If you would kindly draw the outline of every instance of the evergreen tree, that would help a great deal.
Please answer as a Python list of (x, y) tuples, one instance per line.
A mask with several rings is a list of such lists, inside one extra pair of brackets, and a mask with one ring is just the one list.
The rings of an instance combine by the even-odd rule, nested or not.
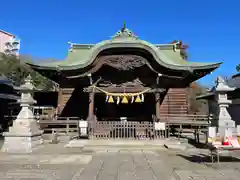
[(239, 63), (236, 67), (237, 72), (240, 72), (240, 65)]
[(30, 74), (33, 80), (33, 82), (37, 89), (44, 90), (49, 91), (47, 90), (51, 90), (55, 87), (54, 86), (53, 82), (39, 74), (39, 73), (33, 70), (24, 63), (27, 62), (31, 61), (31, 59), (27, 58), (23, 57), (25, 56), (20, 56), (20, 58), (18, 58), (15, 56), (9, 56), (2, 54), (1, 53), (0, 68), (0, 74), (1, 74), (5, 75), (8, 79), (12, 80), (14, 84), (18, 86), (24, 83), (24, 79)]

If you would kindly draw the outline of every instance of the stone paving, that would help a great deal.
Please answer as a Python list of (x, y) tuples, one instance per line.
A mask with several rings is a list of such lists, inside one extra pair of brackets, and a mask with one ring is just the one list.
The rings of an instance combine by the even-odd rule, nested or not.
[(68, 149), (59, 144), (57, 145), (50, 145), (39, 151), (30, 155), (12, 155), (0, 153), (0, 180), (14, 179), (25, 180), (23, 179), (42, 180), (75, 180), (79, 179), (84, 180), (154, 180), (215, 180), (237, 180), (240, 176), (240, 160), (234, 159), (225, 159), (218, 165), (209, 163), (209, 157), (206, 156), (207, 151), (199, 151), (195, 150), (191, 151), (171, 151), (163, 150), (159, 151), (147, 150), (112, 150), (108, 152), (104, 151), (90, 152), (82, 151), (79, 149)]
[(72, 155), (34, 155), (36, 156), (30, 155), (11, 155), (5, 156), (7, 155), (1, 156), (0, 157), (0, 162), (4, 162), (5, 164), (10, 163), (23, 164), (21, 163), (28, 164), (54, 164), (52, 165), (59, 164), (87, 164), (92, 160), (92, 156), (90, 155), (83, 155), (85, 154), (79, 155), (76, 154)]

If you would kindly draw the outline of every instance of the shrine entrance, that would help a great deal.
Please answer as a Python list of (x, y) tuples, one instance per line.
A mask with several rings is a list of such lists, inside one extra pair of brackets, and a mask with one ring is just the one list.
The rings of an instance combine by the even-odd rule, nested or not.
[(131, 88), (124, 88), (126, 92), (122, 92), (118, 87), (114, 92), (107, 92), (102, 88), (94, 86), (96, 87), (91, 87), (95, 94), (92, 98), (89, 110), (93, 109), (92, 118), (88, 118), (89, 124), (89, 132), (90, 138), (99, 138), (103, 139), (116, 138), (148, 139), (152, 139), (158, 137), (166, 137), (166, 131), (156, 131), (155, 125), (157, 118), (156, 116), (158, 112), (159, 106), (158, 100), (156, 94), (149, 88), (143, 88), (143, 90), (136, 90), (136, 88), (133, 88), (134, 92), (130, 92)]
[(115, 102), (109, 103), (108, 100), (104, 94), (99, 94), (95, 95), (95, 103), (94, 107), (95, 109), (95, 114), (97, 118), (98, 121), (122, 121), (135, 122), (148, 121), (152, 121), (152, 119), (156, 112), (155, 99), (155, 95), (152, 93), (148, 93), (144, 98), (144, 102), (136, 102), (136, 100), (141, 100), (139, 99), (134, 99), (130, 98), (126, 100), (128, 101), (124, 103), (122, 103), (120, 99), (119, 102)]
[[(160, 99), (164, 97), (164, 94), (167, 90), (162, 83), (162, 87), (158, 87), (159, 80), (160, 76), (151, 70), (146, 59), (142, 56), (133, 54), (138, 52), (132, 51), (130, 55), (129, 48), (124, 48), (120, 49), (113, 49), (102, 52), (95, 61), (99, 67), (89, 76), (89, 80), (92, 84), (84, 88), (84, 91), (89, 93), (89, 114), (87, 119), (89, 123), (89, 136), (95, 138), (122, 138), (149, 139), (155, 137), (158, 132), (154, 129), (155, 122), (159, 121)], [(119, 54), (112, 54), (113, 52)]]
[(144, 101), (140, 98), (126, 98), (124, 102), (123, 98), (119, 99), (110, 97), (113, 99), (107, 98), (104, 94), (100, 94), (95, 95), (95, 103), (94, 107), (95, 111), (94, 113), (97, 121), (93, 122), (95, 126), (92, 136), (95, 138), (124, 138), (143, 139), (147, 138), (148, 139), (153, 138), (154, 126), (153, 118), (156, 112), (155, 100), (155, 96), (153, 93), (149, 93), (144, 96)]

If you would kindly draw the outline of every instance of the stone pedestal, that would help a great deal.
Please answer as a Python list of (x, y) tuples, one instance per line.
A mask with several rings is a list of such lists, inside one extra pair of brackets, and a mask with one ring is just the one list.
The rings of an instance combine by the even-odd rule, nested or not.
[(30, 105), (31, 105), (37, 101), (33, 100), (32, 96), (30, 92), (31, 91), (33, 90), (33, 86), (30, 82), (30, 77), (27, 78), (24, 85), (20, 86), (19, 90), (22, 91), (21, 99), (17, 102), (21, 103), (22, 108), (17, 118), (13, 123), (13, 126), (9, 128), (9, 132), (5, 132), (3, 133), (4, 139), (4, 143), (2, 149), (3, 152), (14, 153), (30, 153), (34, 150), (39, 147), (39, 145), (43, 143), (42, 137), (43, 131), (40, 130), (39, 126), (35, 117), (30, 107)]
[(231, 120), (226, 120), (220, 124), (219, 122), (218, 129), (218, 134), (219, 132), (221, 136), (227, 137), (232, 136), (235, 131), (236, 127), (235, 125), (235, 121)]
[(2, 148), (2, 152), (15, 153), (30, 153), (41, 145), (43, 142), (42, 136), (43, 132), (39, 130), (38, 125), (35, 119), (16, 119), (14, 122), (12, 127), (10, 127), (9, 132), (5, 132), (3, 133), (4, 139), (4, 143)]
[(215, 90), (215, 94), (217, 102), (219, 107), (218, 112), (218, 121), (216, 125), (217, 125), (217, 130), (221, 137), (227, 137), (232, 136), (232, 135), (236, 128), (235, 123), (235, 121), (233, 121), (227, 109), (229, 105), (230, 103), (231, 105), (231, 100), (228, 100), (227, 92), (232, 91), (235, 89), (230, 87), (226, 84), (224, 79), (220, 77), (218, 77), (216, 83)]

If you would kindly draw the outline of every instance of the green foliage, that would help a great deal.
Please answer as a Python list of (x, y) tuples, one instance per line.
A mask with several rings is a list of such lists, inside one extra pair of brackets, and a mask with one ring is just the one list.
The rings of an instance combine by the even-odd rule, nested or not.
[(237, 72), (240, 72), (240, 65), (239, 63), (236, 67)]
[(177, 40), (173, 40), (175, 41), (170, 42), (170, 44), (174, 44), (178, 42), (177, 48), (180, 49), (180, 55), (182, 58), (183, 59), (188, 60), (188, 54), (187, 49), (190, 47), (186, 44), (185, 44), (180, 40), (181, 41)]
[(196, 83), (193, 83), (191, 87), (190, 85), (189, 92), (189, 109), (190, 113), (205, 113), (207, 114), (209, 110), (208, 108), (208, 104), (207, 100), (197, 100), (196, 97), (207, 93), (206, 88), (203, 87)]
[(3, 74), (8, 78), (13, 81), (14, 84), (18, 86), (24, 83), (24, 79), (30, 74), (33, 80), (33, 82), (36, 87), (37, 88), (43, 90), (49, 90), (53, 89), (54, 84), (49, 80), (44, 77), (37, 72), (28, 67), (25, 63), (27, 60), (29, 63), (30, 59), (29, 58), (25, 58), (22, 56), (21, 58), (17, 58), (14, 56), (7, 56), (3, 54), (1, 55), (0, 66), (0, 74)]
[(181, 49), (180, 52), (181, 57), (186, 60), (188, 60), (188, 53), (186, 49)]

